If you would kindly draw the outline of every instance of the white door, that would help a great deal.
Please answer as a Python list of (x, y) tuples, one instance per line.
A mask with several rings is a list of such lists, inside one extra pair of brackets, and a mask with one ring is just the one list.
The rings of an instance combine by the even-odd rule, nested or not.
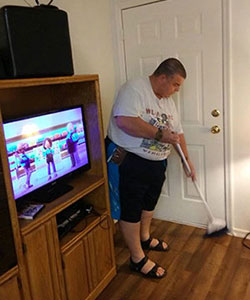
[[(150, 75), (161, 61), (169, 57), (178, 57), (185, 65), (188, 75), (180, 92), (174, 97), (180, 114), (190, 156), (196, 168), (198, 182), (215, 216), (225, 219), (224, 167), (223, 130), (223, 107), (222, 44), (222, 5), (221, 0), (169, 0), (122, 10), (122, 16), (124, 35), (124, 45), (127, 79), (142, 75)], [(156, 209), (155, 217), (187, 224), (202, 226), (207, 223), (205, 209), (191, 181), (186, 179), (182, 170), (180, 160), (173, 149), (167, 172), (167, 179), (164, 185), (160, 199)], [(212, 134), (210, 130), (215, 124), (220, 128), (220, 133)], [(217, 117), (213, 117), (211, 113), (216, 108), (221, 114)]]

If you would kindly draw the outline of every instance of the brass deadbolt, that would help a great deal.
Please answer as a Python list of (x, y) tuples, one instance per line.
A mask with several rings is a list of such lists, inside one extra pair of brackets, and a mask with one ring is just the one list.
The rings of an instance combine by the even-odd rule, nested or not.
[(212, 116), (214, 117), (218, 117), (220, 115), (220, 111), (218, 109), (214, 109), (211, 113)]

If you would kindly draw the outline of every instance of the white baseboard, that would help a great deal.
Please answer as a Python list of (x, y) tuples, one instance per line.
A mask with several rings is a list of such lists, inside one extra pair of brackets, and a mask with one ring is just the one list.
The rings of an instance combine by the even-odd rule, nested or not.
[[(231, 235), (237, 237), (244, 238), (247, 234), (249, 231), (237, 228), (231, 228), (233, 229), (227, 228), (229, 229), (227, 233), (229, 235)], [(199, 228), (201, 228), (205, 229), (206, 227), (206, 226), (194, 223), (188, 222), (183, 222), (179, 220), (171, 219), (169, 219), (164, 221), (167, 221), (183, 225), (191, 226)], [(161, 219), (161, 218), (156, 216), (155, 218), (157, 219)], [(250, 239), (250, 235), (246, 238), (249, 239)]]
[[(232, 231), (232, 235), (238, 237), (244, 238), (247, 234), (248, 232), (249, 234), (249, 231), (237, 228), (233, 228)], [(250, 235), (249, 235), (247, 239), (250, 239)]]
[[(243, 238), (250, 232), (247, 230), (245, 230), (237, 228), (232, 228), (230, 231), (230, 228), (227, 234), (230, 235), (237, 237)], [(183, 222), (179, 220), (167, 219), (169, 220), (164, 220), (167, 221), (183, 225), (191, 226), (199, 228), (207, 228), (203, 225), (187, 222)], [(161, 219), (160, 217), (156, 216), (155, 218), (157, 219)], [(249, 239), (250, 239), (250, 235), (246, 238)]]
[(181, 220), (174, 219), (168, 218), (161, 218), (161, 216), (157, 216), (159, 215), (153, 217), (156, 219), (159, 219), (160, 220), (172, 222), (177, 224), (190, 226), (204, 229), (207, 227), (204, 225), (191, 222), (189, 222)]

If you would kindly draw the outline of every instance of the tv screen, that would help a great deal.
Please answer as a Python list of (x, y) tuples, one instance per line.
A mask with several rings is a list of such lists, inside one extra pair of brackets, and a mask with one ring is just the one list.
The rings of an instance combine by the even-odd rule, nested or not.
[[(86, 134), (86, 125), (84, 121), (83, 109), (82, 106), (78, 106), (57, 111), (49, 112), (43, 114), (23, 117), (17, 120), (5, 121), (3, 125), (9, 164), (12, 186), (15, 199), (32, 199), (31, 195), (43, 190), (50, 191), (50, 187), (56, 186), (56, 183), (60, 183), (65, 176), (73, 173), (80, 169), (90, 169), (90, 164)], [(47, 198), (43, 202), (49, 202)], [(63, 189), (60, 186), (59, 191)]]

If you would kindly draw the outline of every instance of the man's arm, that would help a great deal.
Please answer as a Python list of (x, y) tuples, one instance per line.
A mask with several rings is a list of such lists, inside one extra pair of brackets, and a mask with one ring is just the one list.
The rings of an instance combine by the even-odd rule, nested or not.
[[(155, 139), (156, 134), (158, 130), (158, 128), (146, 122), (142, 119), (138, 117), (117, 116), (115, 118), (117, 126), (126, 133), (130, 135), (135, 137), (139, 137), (151, 139)], [(162, 137), (159, 142), (174, 144), (179, 143), (180, 141), (179, 135), (170, 131), (169, 129), (163, 129), (162, 132)]]
[[(196, 175), (194, 167), (189, 157), (187, 148), (185, 140), (184, 134), (179, 134), (180, 141), (180, 145), (184, 155), (191, 170), (191, 174), (188, 173), (183, 163), (183, 166), (184, 170), (187, 176), (192, 178), (193, 181), (196, 180)], [(179, 154), (176, 148), (176, 145), (175, 148), (178, 154)]]

